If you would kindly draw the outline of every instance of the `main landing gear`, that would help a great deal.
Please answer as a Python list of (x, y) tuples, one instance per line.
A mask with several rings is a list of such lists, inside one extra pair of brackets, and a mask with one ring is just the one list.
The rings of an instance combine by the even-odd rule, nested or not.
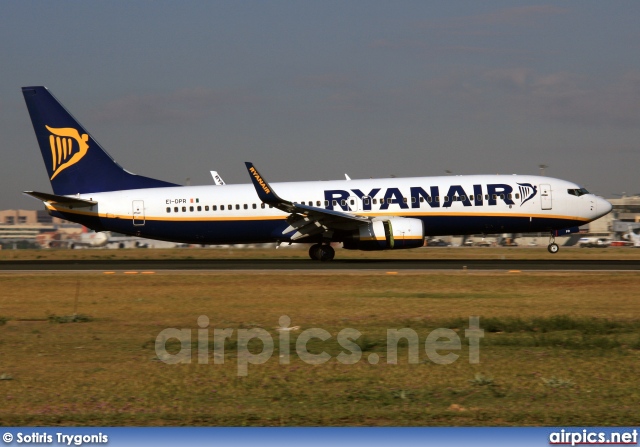
[(555, 242), (555, 237), (552, 232), (549, 241), (548, 250), (550, 254), (555, 254), (559, 251), (559, 247)]
[(330, 261), (334, 259), (335, 254), (335, 250), (331, 246), (327, 244), (315, 244), (310, 247), (309, 251), (309, 255), (312, 260), (326, 261)]

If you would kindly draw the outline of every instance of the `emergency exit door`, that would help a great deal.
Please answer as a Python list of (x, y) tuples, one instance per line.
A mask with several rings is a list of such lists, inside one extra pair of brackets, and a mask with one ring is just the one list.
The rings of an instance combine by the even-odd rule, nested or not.
[(132, 203), (133, 226), (142, 226), (145, 224), (144, 201), (142, 200), (134, 200)]

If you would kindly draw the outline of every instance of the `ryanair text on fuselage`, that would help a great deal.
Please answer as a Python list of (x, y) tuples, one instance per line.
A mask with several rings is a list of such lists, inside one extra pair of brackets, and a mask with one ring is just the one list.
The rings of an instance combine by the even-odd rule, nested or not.
[(451, 185), (443, 196), (439, 186), (431, 186), (426, 189), (419, 186), (410, 187), (407, 195), (403, 194), (399, 188), (392, 187), (387, 189), (382, 194), (382, 188), (374, 188), (369, 191), (363, 191), (359, 189), (343, 190), (333, 189), (324, 191), (325, 208), (331, 210), (338, 208), (344, 211), (356, 211), (349, 208), (348, 198), (355, 195), (362, 200), (362, 211), (381, 210), (387, 210), (392, 205), (398, 205), (401, 209), (420, 208), (424, 202), (432, 208), (449, 208), (456, 202), (466, 207), (476, 206), (495, 206), (501, 201), (510, 206), (516, 205), (514, 199), (520, 201), (520, 206), (532, 198), (537, 194), (537, 187), (528, 183), (518, 183), (520, 192), (513, 193), (514, 188), (510, 184), (497, 183), (482, 185), (478, 184), (472, 185), (472, 192), (467, 190), (461, 185)]

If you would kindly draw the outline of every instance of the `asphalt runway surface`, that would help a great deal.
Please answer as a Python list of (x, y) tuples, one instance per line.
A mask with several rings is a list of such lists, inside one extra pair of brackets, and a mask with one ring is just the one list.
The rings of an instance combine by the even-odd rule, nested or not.
[(576, 271), (640, 271), (640, 260), (515, 260), (511, 259), (481, 260), (476, 259), (462, 260), (381, 260), (377, 259), (345, 260), (336, 260), (328, 262), (294, 259), (263, 259), (259, 260), (243, 259), (226, 260), (222, 259), (207, 260), (182, 259), (178, 260), (53, 260), (0, 261), (0, 271), (66, 271), (143, 270), (147, 271), (180, 270), (215, 271), (248, 270), (390, 270), (484, 270), (561, 271), (565, 270)]

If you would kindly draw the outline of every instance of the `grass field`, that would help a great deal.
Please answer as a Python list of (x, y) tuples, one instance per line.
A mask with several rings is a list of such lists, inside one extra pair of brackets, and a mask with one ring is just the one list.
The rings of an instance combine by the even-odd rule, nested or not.
[[(309, 259), (307, 252), (309, 246), (304, 244), (288, 246), (283, 245), (277, 251), (274, 246), (267, 248), (240, 248), (243, 246), (212, 248), (141, 249), (74, 249), (8, 250), (0, 250), (0, 261), (21, 260), (77, 260), (88, 259), (92, 260), (103, 259), (109, 260), (124, 259), (239, 259), (247, 258), (256, 259)], [(562, 247), (557, 254), (551, 255), (545, 247), (469, 247), (425, 247), (420, 249), (369, 252), (346, 250), (337, 247), (335, 260), (348, 259), (555, 259), (575, 260), (574, 259), (640, 260), (640, 250), (628, 247), (611, 247), (603, 249), (593, 248)]]
[[(135, 274), (71, 273), (2, 273), (0, 281), (0, 425), (473, 425), (638, 425), (640, 361), (640, 273), (630, 272), (426, 272), (396, 273), (367, 271), (350, 273), (296, 272), (220, 272)], [(275, 353), (265, 364), (249, 365), (247, 377), (238, 377), (239, 329), (264, 328), (275, 341)], [(192, 330), (192, 363), (170, 365), (159, 360), (155, 348), (156, 337), (166, 327)], [(425, 353), (424, 340), (436, 328), (454, 329), (463, 342), (456, 361), (447, 365), (433, 363)], [(409, 364), (407, 348), (400, 348), (398, 364), (387, 364), (386, 334), (388, 329), (415, 329), (421, 342), (418, 364)], [(327, 363), (312, 366), (298, 358), (294, 341), (309, 328), (323, 328), (333, 336), (324, 342), (316, 338), (307, 345), (312, 353), (326, 352), (333, 357)], [(336, 334), (347, 327), (363, 333), (357, 343), (364, 357), (352, 366), (339, 363), (335, 358), (341, 351)], [(480, 364), (471, 364), (464, 331), (471, 315), (478, 315), (486, 336), (480, 342)], [(285, 314), (299, 330), (290, 332), (291, 364), (280, 364), (279, 319)], [(199, 364), (197, 357), (198, 316), (209, 317), (209, 364)], [(233, 329), (233, 337), (225, 343), (224, 364), (214, 364), (213, 329)], [(65, 322), (65, 317), (77, 312), (87, 322)], [(176, 354), (180, 348), (175, 338), (167, 343), (168, 352)], [(247, 348), (256, 355), (263, 347), (256, 339)], [(97, 250), (73, 250), (72, 255), (94, 256)], [(142, 250), (101, 250), (106, 253), (146, 252)], [(380, 363), (369, 364), (369, 355), (378, 354)], [(187, 250), (190, 254), (215, 250)]]

